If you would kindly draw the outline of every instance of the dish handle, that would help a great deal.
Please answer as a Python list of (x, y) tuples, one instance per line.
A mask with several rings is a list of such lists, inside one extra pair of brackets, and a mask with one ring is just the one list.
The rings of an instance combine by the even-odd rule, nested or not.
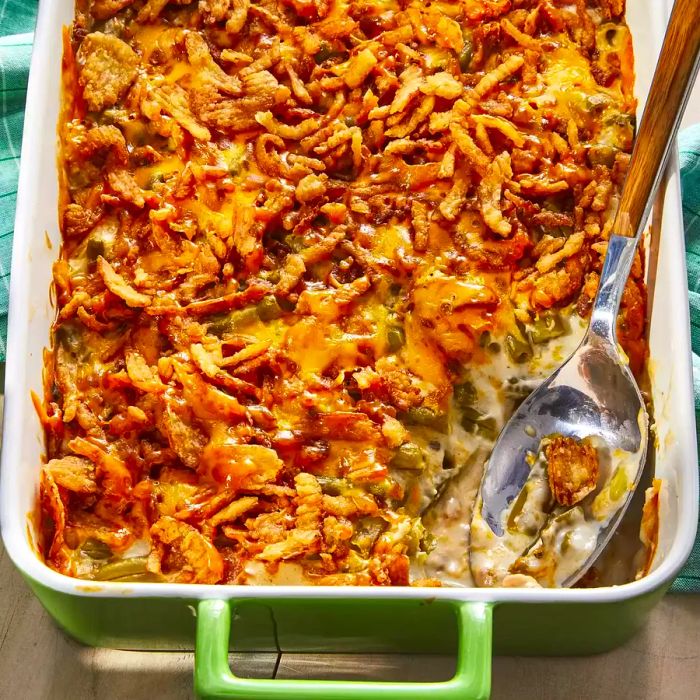
[(458, 601), (453, 602), (458, 625), (457, 667), (454, 677), (446, 681), (424, 683), (324, 680), (252, 679), (236, 677), (229, 666), (229, 639), (234, 601), (216, 599), (200, 601), (198, 606), (195, 654), (195, 689), (198, 697), (207, 700), (422, 700), (429, 696), (433, 700), (485, 700), (490, 696), (492, 635), (492, 604), (486, 603)]

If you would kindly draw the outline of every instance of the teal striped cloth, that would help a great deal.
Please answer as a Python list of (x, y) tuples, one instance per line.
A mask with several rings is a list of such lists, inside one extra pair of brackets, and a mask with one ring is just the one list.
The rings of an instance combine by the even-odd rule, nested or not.
[(7, 321), (12, 240), (12, 227), (14, 219), (24, 107), (34, 25), (37, 5), (36, 0), (0, 0), (0, 360), (4, 362), (6, 351)]
[[(31, 48), (32, 32), (34, 28), (37, 4), (35, 0), (0, 0), (0, 273), (0, 362), (5, 360), (5, 343), (7, 328), (8, 292), (11, 255), (12, 225), (14, 218), (23, 114)], [(682, 133), (679, 140), (686, 235), (693, 349), (693, 363), (695, 379), (696, 414), (700, 413), (700, 124)], [(672, 586), (674, 591), (700, 592), (700, 538), (686, 566)]]
[[(700, 123), (683, 131), (679, 138), (679, 151), (683, 204), (690, 311), (696, 421), (700, 424)], [(672, 590), (680, 592), (700, 592), (700, 532), (688, 561), (673, 585)]]

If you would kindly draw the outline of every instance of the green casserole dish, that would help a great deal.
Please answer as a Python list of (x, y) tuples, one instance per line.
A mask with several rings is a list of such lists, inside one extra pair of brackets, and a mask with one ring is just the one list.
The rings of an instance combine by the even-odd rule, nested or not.
[[(592, 589), (383, 588), (220, 586), (181, 584), (142, 584), (80, 581), (53, 572), (37, 557), (31, 514), (35, 509), (43, 437), (30, 392), (41, 393), (42, 357), (55, 311), (49, 302), (50, 271), (61, 241), (57, 223), (56, 140), (53, 125), (58, 122), (62, 27), (72, 22), (73, 0), (44, 0), (40, 6), (28, 96), (14, 244), (9, 329), (4, 441), (0, 500), (2, 532), (8, 553), (44, 606), (67, 633), (85, 644), (128, 649), (196, 649), (195, 678), (197, 693), (206, 698), (398, 698), (423, 697), (429, 692), (441, 698), (484, 698), (490, 694), (490, 654), (591, 654), (611, 649), (635, 634), (670, 584), (692, 548), (697, 520), (698, 483), (679, 185), (676, 165), (670, 167), (663, 201), (657, 208), (654, 225), (661, 227), (659, 251), (651, 251), (649, 340), (652, 389), (656, 425), (654, 465), (656, 475), (663, 480), (658, 551), (651, 572), (645, 578), (621, 586)], [(457, 674), (449, 681), (427, 684), (239, 679), (229, 669), (227, 651), (234, 645), (237, 650), (457, 653)], [(638, 94), (641, 98), (650, 80), (668, 10), (667, 4), (647, 0), (628, 7), (628, 20), (636, 46)]]

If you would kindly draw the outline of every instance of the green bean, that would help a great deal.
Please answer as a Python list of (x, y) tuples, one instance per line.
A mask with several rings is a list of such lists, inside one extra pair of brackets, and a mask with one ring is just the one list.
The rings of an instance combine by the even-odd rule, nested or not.
[(241, 174), (242, 171), (246, 168), (247, 164), (245, 157), (243, 155), (234, 159), (229, 163), (228, 172), (233, 178)]
[(369, 555), (375, 542), (387, 527), (387, 523), (382, 518), (376, 517), (364, 517), (359, 519), (355, 527), (355, 531), (351, 539), (351, 544), (357, 548), (365, 558)]
[(132, 558), (122, 559), (101, 566), (93, 575), (93, 580), (110, 580), (147, 572), (147, 557), (134, 557)]
[(98, 238), (89, 238), (86, 245), (86, 258), (91, 263), (95, 263), (99, 256), (105, 256), (105, 246), (104, 241)]
[(410, 531), (408, 532), (404, 541), (407, 546), (407, 552), (410, 557), (414, 556), (420, 552), (422, 543), (426, 533), (425, 527), (419, 518), (413, 521)]
[(615, 472), (610, 482), (610, 497), (613, 502), (618, 500), (625, 494), (628, 489), (628, 484), (627, 473), (622, 467), (618, 467)]
[(267, 295), (257, 305), (257, 313), (260, 319), (264, 321), (274, 320), (282, 316), (283, 312), (276, 298), (272, 295)]
[(156, 173), (150, 177), (147, 185), (147, 189), (153, 189), (153, 186), (156, 184), (165, 182), (165, 175), (162, 173)]
[(226, 333), (233, 333), (250, 324), (260, 319), (256, 307), (247, 307), (247, 308), (235, 311), (225, 314), (217, 314), (212, 316), (208, 322), (208, 332), (212, 334), (220, 337)]
[(514, 362), (521, 363), (528, 361), (532, 356), (532, 350), (527, 340), (520, 336), (516, 336), (515, 334), (510, 333), (506, 335), (505, 345), (509, 355)]
[(330, 45), (323, 41), (320, 45), (318, 52), (314, 56), (314, 61), (319, 65), (325, 61), (333, 55), (333, 51)]
[(83, 336), (80, 327), (70, 322), (66, 322), (57, 327), (54, 332), (55, 341), (67, 352), (82, 360), (87, 359), (91, 353), (90, 348), (83, 341)]
[(296, 301), (290, 300), (288, 297), (283, 299), (279, 299), (278, 302), (283, 311), (289, 312), (293, 312), (296, 307)]
[(403, 328), (399, 326), (390, 326), (387, 331), (387, 342), (391, 352), (396, 353), (405, 343), (405, 333)]
[(610, 98), (603, 93), (597, 93), (587, 97), (585, 101), (587, 112), (598, 113), (604, 109), (610, 102)]
[(208, 333), (221, 337), (227, 330), (228, 326), (227, 322), (228, 318), (228, 314), (222, 313), (216, 314), (209, 317), (207, 321), (207, 329)]
[(369, 484), (367, 490), (373, 495), (380, 498), (387, 498), (392, 490), (395, 483), (387, 479), (382, 480), (382, 481)]
[(497, 424), (494, 418), (486, 416), (474, 407), (465, 407), (462, 412), (461, 423), (462, 427), (468, 432), (472, 433), (476, 433), (488, 439), (494, 439), (497, 435)]
[(302, 251), (306, 246), (303, 237), (299, 235), (294, 234), (290, 234), (285, 236), (284, 240), (287, 245), (293, 252), (297, 253)]
[(575, 506), (553, 517), (551, 521), (558, 526), (565, 525), (576, 525), (577, 521), (583, 513), (581, 506)]
[(560, 550), (562, 554), (566, 554), (569, 550), (571, 546), (573, 540), (571, 532), (567, 532), (563, 538), (560, 546)]
[(467, 73), (470, 67), (474, 52), (474, 48), (471, 33), (465, 33), (463, 47), (459, 55), (459, 65), (462, 72)]
[(394, 283), (389, 286), (388, 292), (391, 297), (397, 297), (401, 295), (403, 291), (403, 285), (396, 283)]
[(324, 494), (335, 496), (342, 495), (347, 492), (350, 487), (349, 483), (345, 478), (326, 476), (316, 476), (318, 481)]
[(453, 400), (455, 405), (460, 408), (463, 409), (474, 404), (477, 399), (477, 392), (473, 384), (469, 381), (465, 381), (461, 383), (454, 385), (453, 392)]
[(80, 547), (81, 551), (92, 559), (96, 560), (109, 559), (113, 553), (109, 546), (95, 538), (87, 538)]
[(536, 319), (530, 331), (530, 337), (533, 342), (538, 344), (560, 337), (566, 333), (566, 327), (560, 315), (552, 312), (545, 312)]
[(504, 396), (508, 399), (520, 403), (531, 394), (534, 388), (526, 382), (521, 381), (516, 377), (511, 377), (504, 389)]
[(608, 114), (604, 120), (604, 124), (607, 126), (613, 125), (629, 129), (634, 130), (636, 126), (636, 116), (626, 112), (616, 111)]
[(64, 323), (57, 327), (54, 332), (56, 341), (66, 350), (75, 354), (80, 350), (80, 334), (77, 328), (71, 323)]
[(425, 530), (421, 539), (420, 545), (420, 549), (427, 554), (433, 551), (437, 545), (437, 539), (429, 530)]
[(404, 419), (407, 424), (428, 427), (440, 432), (447, 432), (448, 423), (446, 414), (436, 412), (428, 408), (420, 406), (409, 409), (406, 413)]
[(390, 463), (390, 467), (402, 470), (422, 470), (424, 467), (423, 454), (420, 448), (415, 443), (406, 442), (399, 446)]
[(611, 146), (602, 144), (598, 144), (590, 147), (587, 154), (588, 161), (591, 166), (602, 165), (610, 168), (614, 165), (617, 149)]
[(591, 512), (595, 518), (600, 519), (606, 517), (612, 505), (623, 498), (629, 487), (627, 474), (624, 468), (620, 465), (615, 471), (609, 482), (595, 497), (591, 505)]
[(153, 583), (164, 582), (165, 578), (159, 574), (151, 572), (144, 572), (136, 574), (119, 577), (111, 580), (120, 583), (145, 583), (143, 582)]
[(493, 340), (490, 331), (485, 331), (479, 335), (479, 343), (480, 347), (488, 350), (493, 353), (497, 353), (500, 352), (501, 347), (499, 343)]
[(260, 277), (273, 284), (279, 283), (280, 278), (280, 270), (264, 270), (260, 272)]

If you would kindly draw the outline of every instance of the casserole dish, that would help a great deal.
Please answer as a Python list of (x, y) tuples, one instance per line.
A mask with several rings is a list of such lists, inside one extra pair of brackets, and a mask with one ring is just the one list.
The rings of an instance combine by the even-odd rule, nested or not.
[[(41, 7), (32, 77), (16, 230), (9, 362), (13, 370), (7, 384), (7, 438), (3, 470), (3, 528), (9, 553), (60, 624), (83, 642), (132, 648), (166, 648), (189, 646), (194, 633), (193, 609), (198, 619), (196, 687), (205, 696), (359, 697), (375, 690), (389, 697), (422, 697), (427, 690), (448, 697), (482, 697), (488, 694), (488, 665), (495, 609), (496, 651), (579, 653), (608, 649), (632, 634), (687, 556), (694, 535), (697, 501), (686, 305), (670, 304), (670, 300), (684, 299), (683, 262), (677, 178), (671, 179), (655, 226), (663, 226), (660, 248), (649, 257), (656, 262), (650, 289), (663, 290), (652, 309), (650, 345), (654, 403), (658, 419), (656, 461), (658, 475), (664, 482), (659, 555), (648, 579), (615, 588), (569, 591), (450, 589), (347, 590), (342, 588), (226, 587), (85, 583), (49, 571), (35, 555), (25, 513), (34, 509), (36, 482), (32, 477), (42, 452), (42, 434), (30, 400), (30, 391), (40, 392), (42, 353), (54, 311), (45, 294), (59, 240), (53, 205), (40, 210), (39, 195), (49, 204), (57, 200), (52, 130), (42, 129), (45, 119), (54, 125), (58, 115), (60, 26), (71, 21), (72, 6), (68, 2), (46, 4)], [(462, 642), (456, 676), (448, 682), (428, 685), (367, 684), (246, 681), (233, 677), (225, 665), (231, 604), (235, 603), (235, 639), (249, 647), (265, 647), (274, 628), (276, 647), (286, 649), (319, 649), (332, 631), (343, 650), (357, 649), (359, 639), (364, 650), (444, 651), (456, 641)], [(633, 7), (629, 19), (635, 41), (649, 41), (651, 28), (663, 25), (659, 7)], [(641, 77), (650, 77), (651, 69), (640, 58), (637, 69)], [(668, 337), (679, 361), (668, 363)]]

